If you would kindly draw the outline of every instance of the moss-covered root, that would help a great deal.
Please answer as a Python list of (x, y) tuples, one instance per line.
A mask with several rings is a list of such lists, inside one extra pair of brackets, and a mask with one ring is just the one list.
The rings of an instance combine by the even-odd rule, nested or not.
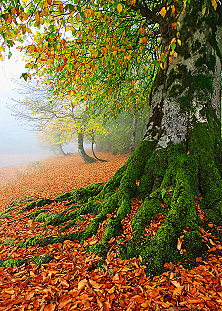
[[(144, 141), (139, 147), (133, 154), (121, 179), (119, 187), (117, 191), (117, 208), (117, 216), (109, 218), (106, 230), (105, 230), (101, 244), (107, 245), (108, 241), (113, 237), (117, 236), (121, 234), (123, 230), (121, 223), (122, 219), (129, 213), (131, 212), (131, 198), (136, 194), (137, 188), (137, 183), (143, 175), (145, 167), (147, 160), (152, 154), (154, 147), (154, 143), (152, 142)], [(101, 212), (105, 214), (110, 213), (110, 206), (106, 204), (101, 206)], [(96, 248), (93, 245), (91, 249)]]
[[(215, 142), (207, 127), (203, 125), (199, 125), (194, 131), (192, 139), (193, 143), (190, 148), (193, 154), (197, 154), (199, 161), (199, 184), (201, 193), (204, 198), (201, 202), (201, 207), (205, 213), (207, 219), (218, 225), (222, 225), (222, 189), (221, 164), (218, 160), (222, 155), (222, 146), (221, 141), (216, 144), (216, 153), (214, 152), (215, 148)], [(199, 147), (194, 148), (195, 145)]]
[[(149, 225), (151, 218), (156, 216), (161, 210), (161, 204), (163, 204), (163, 195), (162, 191), (166, 181), (172, 180), (169, 171), (166, 171), (166, 177), (168, 173), (168, 177), (164, 178), (160, 187), (149, 196), (144, 202), (135, 216), (132, 222), (134, 239), (121, 247), (118, 252), (122, 258), (126, 258), (126, 254), (131, 255), (141, 255), (146, 266), (146, 273), (151, 276), (161, 273), (164, 268), (163, 266), (165, 262), (176, 262), (179, 260), (186, 264), (194, 261), (196, 257), (203, 253), (204, 249), (201, 236), (199, 229), (200, 220), (196, 212), (194, 202), (196, 186), (198, 175), (198, 164), (197, 159), (186, 154), (186, 152), (178, 152), (176, 156), (169, 157), (169, 161), (168, 166), (170, 171), (171, 164), (170, 159), (178, 160), (175, 164), (175, 186), (169, 209), (165, 223), (159, 228), (155, 236), (151, 240), (148, 236), (146, 241), (142, 240), (138, 241), (146, 226)], [(182, 249), (187, 250), (183, 252), (177, 249), (178, 238), (183, 237)], [(136, 247), (136, 240), (138, 244), (141, 247)]]
[(6, 267), (7, 268), (9, 267), (20, 266), (24, 264), (27, 265), (31, 263), (32, 262), (37, 265), (40, 265), (45, 264), (49, 262), (54, 258), (52, 257), (47, 254), (48, 255), (43, 256), (39, 256), (26, 259), (16, 259), (12, 258), (8, 259), (0, 259), (0, 266)]

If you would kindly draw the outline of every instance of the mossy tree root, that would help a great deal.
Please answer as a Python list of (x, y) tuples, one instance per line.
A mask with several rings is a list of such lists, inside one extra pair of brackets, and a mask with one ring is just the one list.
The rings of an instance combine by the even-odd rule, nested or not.
[[(82, 215), (89, 213), (97, 215), (83, 231), (64, 234), (59, 234), (57, 238), (45, 237), (35, 237), (28, 240), (22, 246), (29, 246), (37, 244), (41, 246), (71, 240), (77, 240), (81, 243), (96, 234), (100, 224), (106, 219), (107, 215), (117, 210), (116, 215), (109, 218), (101, 241), (89, 247), (89, 251), (102, 255), (104, 259), (110, 247), (109, 241), (113, 237), (120, 236), (123, 231), (121, 222), (125, 216), (131, 212), (131, 199), (135, 196), (144, 200), (132, 221), (133, 234), (132, 239), (119, 246), (118, 255), (125, 258), (142, 256), (142, 261), (146, 266), (146, 273), (151, 276), (161, 273), (164, 269), (164, 262), (176, 262), (181, 261), (185, 266), (190, 267), (195, 263), (196, 257), (204, 256), (206, 252), (206, 246), (203, 241), (199, 228), (205, 225), (198, 215), (194, 203), (196, 191), (198, 184), (203, 197), (203, 205), (206, 211), (207, 218), (214, 223), (222, 222), (221, 205), (222, 197), (221, 178), (214, 155), (214, 143), (211, 139), (206, 128), (200, 125), (196, 127), (187, 143), (176, 145), (170, 144), (164, 149), (158, 149), (154, 142), (144, 141), (124, 165), (107, 183), (91, 185), (56, 198), (54, 200), (66, 201), (67, 208), (62, 212), (56, 215), (43, 215), (43, 224), (61, 225), (60, 233), (74, 225), (77, 220), (81, 220)], [(167, 218), (153, 237), (144, 237), (143, 232), (149, 227), (151, 220), (161, 213)], [(182, 248), (177, 248), (178, 239), (182, 240)], [(41, 208), (43, 201), (37, 201)], [(41, 213), (36, 216), (41, 218)]]

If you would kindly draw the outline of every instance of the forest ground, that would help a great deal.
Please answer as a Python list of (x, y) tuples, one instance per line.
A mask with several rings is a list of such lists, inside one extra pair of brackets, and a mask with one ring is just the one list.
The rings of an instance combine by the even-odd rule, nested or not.
[[(82, 245), (75, 241), (68, 241), (43, 247), (35, 246), (26, 248), (17, 248), (16, 243), (26, 241), (30, 236), (48, 235), (52, 236), (57, 234), (59, 227), (46, 226), (36, 228), (40, 224), (28, 216), (37, 209), (23, 213), (23, 220), (17, 221), (22, 215), (16, 215), (17, 210), (10, 216), (0, 218), (0, 259), (13, 258), (28, 258), (50, 254), (54, 259), (46, 264), (39, 266), (32, 263), (12, 268), (0, 267), (0, 310), (10, 310), (14, 311), (37, 310), (43, 311), (61, 310), (65, 311), (74, 310), (124, 310), (128, 311), (145, 310), (168, 310), (172, 311), (187, 310), (222, 310), (222, 257), (215, 255), (214, 251), (222, 247), (211, 233), (212, 227), (209, 223), (209, 230), (201, 232), (204, 239), (209, 241), (212, 246), (207, 259), (197, 258), (197, 267), (187, 271), (179, 262), (176, 266), (171, 263), (165, 263), (166, 272), (149, 280), (144, 273), (145, 266), (141, 266), (141, 258), (134, 258), (122, 261), (116, 254), (117, 243), (121, 243), (122, 236), (110, 240), (111, 247), (104, 265), (94, 270), (91, 269), (93, 263), (101, 258), (96, 255), (87, 253), (86, 249), (90, 245), (94, 244), (101, 239), (108, 220), (102, 223), (96, 235), (86, 241)], [(115, 156), (105, 153), (98, 153), (98, 157), (109, 161), (84, 164), (79, 155), (51, 157), (47, 159), (0, 170), (0, 214), (12, 201), (27, 197), (52, 198), (64, 193), (97, 182), (105, 182), (113, 176), (116, 170), (122, 166), (127, 159), (129, 155), (121, 155)], [(131, 221), (142, 202), (132, 198), (132, 209), (131, 214), (126, 216), (123, 222), (124, 233), (127, 239), (131, 238), (132, 230)], [(165, 220), (160, 213), (146, 229), (148, 235), (153, 236)], [(68, 229), (66, 233), (84, 229), (95, 215), (86, 215), (81, 222)], [(64, 210), (65, 206), (61, 202), (51, 204), (45, 207), (54, 213)], [(199, 198), (196, 198), (195, 202), (199, 215), (202, 215), (198, 205)], [(17, 207), (22, 210), (22, 204)]]

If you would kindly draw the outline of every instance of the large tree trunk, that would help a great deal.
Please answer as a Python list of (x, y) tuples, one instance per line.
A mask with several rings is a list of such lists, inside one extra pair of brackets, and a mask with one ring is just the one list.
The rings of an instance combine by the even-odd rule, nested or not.
[(87, 163), (92, 163), (97, 161), (93, 158), (87, 155), (84, 149), (83, 142), (84, 134), (82, 133), (78, 133), (78, 151), (80, 155), (86, 164)]
[[(81, 215), (89, 213), (98, 214), (83, 231), (61, 235), (57, 238), (47, 237), (29, 239), (24, 246), (39, 244), (40, 246), (63, 241), (67, 239), (83, 241), (95, 235), (101, 223), (107, 218), (107, 214), (112, 214), (108, 221), (102, 240), (95, 245), (90, 245), (90, 250), (105, 257), (111, 246), (109, 242), (112, 237), (118, 237), (124, 232), (127, 241), (119, 246), (118, 254), (123, 258), (127, 258), (141, 255), (142, 261), (146, 266), (146, 273), (151, 276), (160, 273), (164, 270), (164, 263), (181, 261), (185, 267), (195, 264), (196, 258), (205, 255), (207, 248), (203, 241), (200, 228), (207, 228), (210, 220), (215, 228), (222, 223), (222, 171), (221, 166), (222, 152), (220, 119), (221, 113), (221, 38), (221, 8), (216, 12), (212, 11), (208, 17), (202, 16), (202, 8), (198, 1), (191, 1), (192, 10), (181, 15), (180, 39), (183, 45), (177, 47), (178, 57), (169, 62), (165, 70), (159, 69), (152, 90), (150, 116), (144, 140), (121, 169), (117, 171), (111, 180), (105, 184), (97, 184), (91, 185), (84, 189), (80, 189), (51, 200), (42, 200), (28, 204), (25, 208), (30, 209), (34, 206), (39, 206), (55, 201), (70, 200), (70, 206), (77, 202), (80, 207), (73, 211), (59, 214), (55, 216), (49, 215), (45, 220), (48, 225), (65, 225), (59, 231), (64, 231), (75, 223)], [(132, 236), (123, 228), (122, 224), (131, 212), (131, 200), (133, 196), (143, 200), (132, 221)], [(166, 220), (159, 228), (154, 236), (145, 235), (145, 229), (149, 227), (151, 220), (160, 214), (164, 214)], [(167, 48), (174, 34), (167, 30), (172, 28), (164, 19), (165, 25), (160, 27), (163, 39), (163, 51)], [(201, 207), (206, 217), (200, 217), (194, 203), (195, 195), (198, 190), (202, 194)], [(177, 248), (178, 238), (182, 243), (182, 248)]]
[[(158, 205), (160, 193), (166, 189), (173, 188), (172, 200), (163, 199), (165, 208), (169, 209), (165, 223), (161, 226), (147, 247), (142, 251), (141, 255), (148, 264), (148, 269), (151, 274), (159, 269), (167, 261), (171, 261), (177, 257), (176, 247), (179, 236), (184, 236), (183, 247), (187, 250), (186, 257), (192, 260), (203, 253), (205, 248), (199, 228), (202, 224), (196, 212), (194, 202), (195, 194), (201, 193), (204, 199), (200, 204), (207, 219), (218, 225), (222, 223), (222, 192), (221, 165), (218, 165), (218, 157), (221, 161), (221, 50), (222, 39), (221, 16), (213, 12), (211, 17), (205, 18), (202, 14), (201, 5), (193, 2), (193, 7), (189, 14), (183, 14), (180, 19), (181, 27), (179, 31), (182, 45), (177, 47), (178, 57), (169, 62), (165, 70), (159, 69), (152, 90), (150, 116), (144, 141), (151, 142), (155, 145), (153, 153), (146, 165), (145, 172), (141, 179), (138, 191), (142, 197), (147, 197), (134, 218), (132, 223), (136, 237), (141, 235), (153, 216), (160, 212)], [(163, 42), (163, 49), (168, 46), (172, 38), (167, 31), (167, 25), (161, 27)]]

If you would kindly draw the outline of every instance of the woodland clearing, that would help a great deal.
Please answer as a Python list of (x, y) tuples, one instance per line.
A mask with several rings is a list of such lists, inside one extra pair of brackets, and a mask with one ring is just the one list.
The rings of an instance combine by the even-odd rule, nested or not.
[[(117, 209), (103, 221), (96, 234), (81, 244), (77, 241), (67, 241), (41, 247), (39, 245), (19, 248), (16, 244), (36, 235), (46, 236), (55, 236), (61, 227), (41, 226), (29, 216), (41, 208), (37, 207), (20, 215), (16, 213), (24, 207), (25, 198), (51, 198), (69, 191), (95, 183), (108, 181), (121, 166), (126, 162), (128, 155), (114, 155), (99, 152), (98, 156), (109, 161), (83, 164), (79, 155), (53, 157), (33, 163), (0, 170), (0, 195), (1, 201), (0, 234), (0, 263), (9, 258), (25, 258), (27, 262), (21, 266), (7, 267), (0, 267), (0, 310), (36, 310), (45, 311), (62, 310), (66, 311), (71, 310), (133, 310), (222, 310), (222, 257), (215, 253), (222, 250), (222, 246), (214, 235), (210, 234), (214, 230), (221, 231), (222, 227), (216, 227), (212, 223), (208, 224), (209, 230), (201, 229), (202, 239), (208, 246), (208, 255), (207, 259), (197, 258), (197, 266), (188, 271), (180, 264), (165, 263), (165, 273), (150, 279), (144, 272), (145, 267), (141, 263), (141, 257), (123, 260), (117, 256), (116, 247), (125, 239), (131, 239), (132, 230), (131, 221), (143, 200), (131, 199), (131, 213), (124, 217), (122, 223), (124, 231), (122, 235), (110, 240), (111, 247), (104, 262), (93, 270), (93, 264), (103, 259), (99, 256), (87, 252), (88, 246), (96, 243), (101, 240), (109, 217), (116, 215)], [(146, 229), (146, 235), (154, 236), (159, 228), (165, 220), (164, 215), (160, 214), (154, 218)], [(82, 231), (96, 215), (88, 214), (65, 232)], [(66, 209), (65, 201), (43, 206), (52, 213), (57, 213)], [(202, 199), (195, 197), (195, 206), (198, 214), (202, 220), (205, 216), (197, 203)], [(50, 258), (49, 263), (35, 265), (33, 258), (41, 264), (41, 258)], [(183, 238), (178, 239), (177, 249), (183, 251)], [(4, 214), (5, 209), (15, 200), (21, 199), (20, 203), (11, 204), (11, 210)], [(6, 175), (11, 176), (9, 180), (2, 179)]]

